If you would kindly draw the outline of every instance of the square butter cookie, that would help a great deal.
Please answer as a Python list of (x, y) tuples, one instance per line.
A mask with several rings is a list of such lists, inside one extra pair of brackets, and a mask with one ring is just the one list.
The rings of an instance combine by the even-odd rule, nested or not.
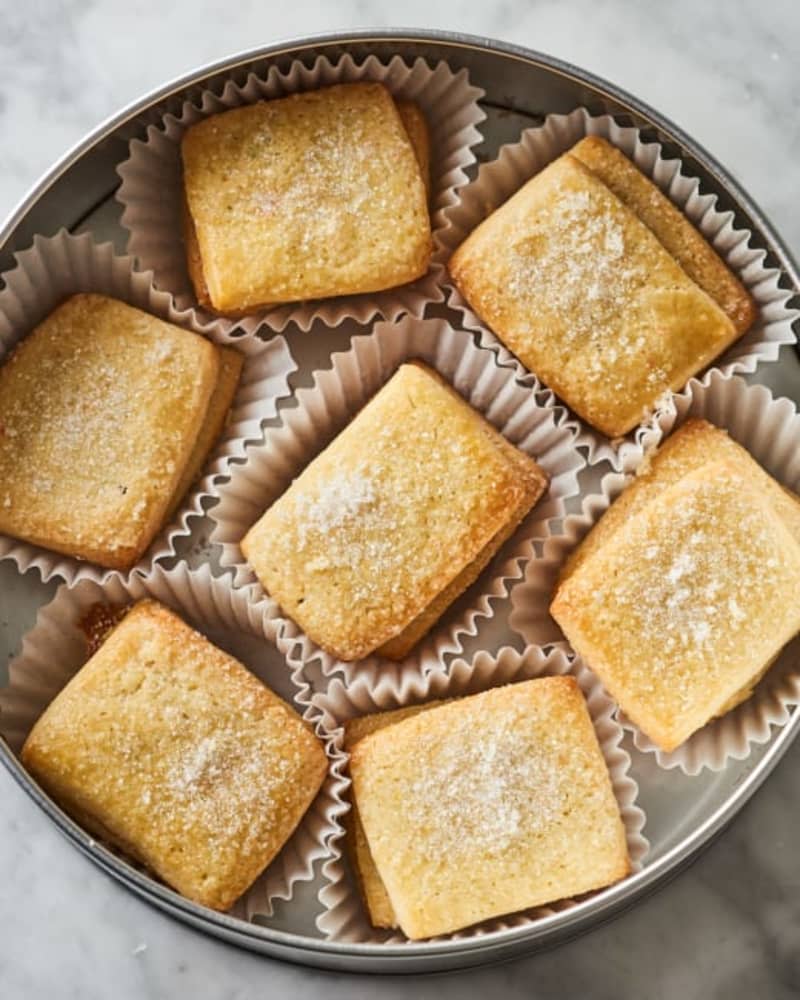
[(344, 661), (357, 660), (376, 650), (389, 658), (402, 659), (476, 577), (547, 488), (547, 478), (532, 458), (514, 447), (432, 370), (415, 361), (403, 365), (325, 450), (317, 456), (241, 540), (242, 552), (266, 590), (317, 644)]
[(401, 929), (411, 940), (452, 932), (490, 918), (569, 897), (608, 885), (629, 873), (626, 836), (609, 775), (584, 699), (573, 677), (549, 677), (510, 685), (436, 706), (364, 737), (352, 747), (350, 767), (355, 800), (371, 854)]
[[(389, 91), (380, 83), (351, 83), (262, 102), (211, 116), (188, 129), (181, 143), (187, 216), (186, 236), (188, 269), (200, 301), (223, 313), (240, 314), (264, 305), (382, 290), (413, 281), (427, 271), (432, 247), (425, 178), (429, 153), (427, 133), (418, 111), (405, 105), (401, 115)], [(404, 120), (414, 135), (418, 156)]]
[(729, 711), (747, 697), (783, 647), (800, 629), (800, 610), (794, 597), (800, 592), (800, 501), (772, 479), (745, 450), (705, 421), (692, 420), (670, 438), (596, 525), (565, 566), (550, 610), (575, 649), (598, 676), (629, 718), (663, 750), (672, 751), (710, 720)]
[(643, 220), (635, 212), (635, 195), (624, 201), (575, 155), (565, 154), (539, 173), (473, 231), (453, 255), (448, 266), (455, 283), (473, 309), (521, 361), (588, 423), (613, 439), (640, 424), (665, 392), (678, 389), (716, 357), (743, 332), (710, 294), (697, 284), (647, 225), (647, 221), (663, 222), (665, 215), (654, 212)]
[(326, 772), (326, 755), (316, 736), (299, 716), (235, 659), (225, 653), (155, 600), (143, 600), (134, 606), (40, 717), (23, 746), (22, 761), (45, 789), (85, 828), (146, 866), (184, 896), (220, 911), (229, 908), (274, 858), (299, 823), (317, 793)]
[(200, 468), (225, 419), (238, 382), (242, 356), (122, 302), (97, 294), (78, 294), (70, 297), (19, 343), (0, 368), (0, 532), (112, 569), (128, 569), (137, 562), (177, 505)]

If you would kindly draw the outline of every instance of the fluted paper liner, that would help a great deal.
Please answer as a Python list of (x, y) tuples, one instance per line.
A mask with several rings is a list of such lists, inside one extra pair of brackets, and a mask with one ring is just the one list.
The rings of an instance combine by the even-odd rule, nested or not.
[[(638, 128), (620, 126), (611, 115), (593, 116), (580, 107), (568, 115), (548, 114), (542, 126), (525, 130), (518, 142), (502, 146), (495, 161), (482, 165), (475, 180), (463, 190), (457, 203), (445, 211), (446, 227), (442, 231), (448, 257), (476, 226), (538, 172), (588, 134), (603, 137), (627, 155), (691, 221), (744, 284), (757, 304), (759, 313), (753, 326), (713, 362), (711, 368), (726, 374), (753, 372), (759, 363), (777, 360), (781, 345), (797, 342), (791, 326), (800, 313), (788, 305), (793, 293), (780, 285), (781, 271), (766, 264), (766, 252), (750, 245), (751, 231), (736, 226), (733, 212), (717, 209), (717, 195), (701, 192), (699, 178), (687, 175), (679, 158), (668, 158), (659, 142), (644, 141)], [(616, 470), (642, 454), (644, 436), (651, 437), (661, 424), (660, 415), (672, 394), (666, 393), (657, 403), (653, 414), (636, 429), (622, 439), (613, 441), (583, 422), (579, 444), (588, 451), (590, 463), (608, 460)], [(477, 317), (450, 281), (449, 305), (463, 313), (465, 326), (478, 332), (480, 344), (495, 350), (501, 363), (519, 363), (490, 329)], [(538, 389), (541, 383), (529, 372), (529, 384)]]
[[(88, 233), (74, 237), (63, 230), (51, 238), (35, 237), (32, 247), (16, 255), (14, 267), (2, 275), (5, 286), (0, 293), (0, 362), (26, 334), (68, 296), (78, 292), (95, 292), (117, 298), (163, 319), (199, 332), (196, 327), (177, 314), (169, 296), (153, 288), (151, 274), (134, 270), (132, 258), (115, 254), (111, 243), (96, 244)], [(239, 385), (225, 427), (205, 462), (200, 476), (190, 487), (168, 525), (160, 531), (136, 568), (140, 569), (173, 554), (176, 540), (191, 533), (191, 520), (202, 514), (202, 505), (214, 480), (227, 469), (231, 460), (243, 455), (246, 441), (260, 438), (262, 423), (276, 414), (276, 400), (288, 394), (288, 378), (296, 367), (283, 336), (266, 341), (251, 335), (233, 337), (212, 329), (205, 334), (218, 345), (236, 347), (245, 357)], [(69, 583), (85, 578), (99, 581), (120, 573), (4, 535), (0, 535), (0, 559), (12, 559), (22, 573), (34, 566), (45, 581), (56, 575)]]
[[(345, 804), (349, 799), (348, 757), (343, 748), (343, 722), (355, 717), (438, 699), (462, 696), (539, 676), (574, 675), (585, 697), (610, 776), (625, 828), (632, 870), (640, 870), (649, 845), (643, 834), (645, 814), (637, 804), (638, 786), (629, 772), (630, 757), (621, 745), (623, 731), (614, 718), (615, 705), (605, 693), (597, 678), (581, 664), (573, 664), (562, 650), (546, 652), (533, 646), (521, 653), (504, 646), (495, 657), (483, 651), (470, 663), (459, 659), (446, 671), (436, 671), (424, 677), (382, 677), (376, 684), (363, 677), (350, 684), (334, 678), (325, 693), (314, 695), (313, 704), (320, 711), (322, 724), (332, 736), (336, 761), (333, 770), (337, 778), (333, 793)], [(317, 928), (330, 940), (402, 945), (406, 940), (401, 932), (372, 928), (344, 854), (344, 828), (338, 825), (338, 833), (331, 846), (331, 856), (322, 867), (325, 884), (319, 894), (325, 910), (317, 920)], [(562, 900), (555, 903), (496, 918), (435, 940), (458, 940), (527, 925), (542, 917), (571, 908), (578, 900)], [(598, 894), (592, 892), (580, 897), (585, 899)]]
[[(683, 392), (674, 395), (669, 407), (658, 415), (657, 437), (663, 438), (689, 418), (702, 418), (724, 429), (738, 442), (780, 483), (794, 491), (800, 490), (800, 416), (791, 400), (773, 397), (764, 385), (749, 385), (741, 378), (711, 370), (700, 380), (692, 378)], [(766, 743), (771, 737), (772, 728), (787, 724), (793, 707), (800, 703), (800, 636), (787, 645), (759, 683), (751, 697), (731, 711), (700, 729), (670, 754), (661, 750), (636, 726), (620, 712), (620, 723), (631, 732), (636, 749), (654, 755), (661, 768), (678, 768), (688, 775), (695, 775), (705, 768), (719, 772), (729, 758), (741, 760), (749, 755), (754, 745)], [(545, 542), (543, 559), (527, 565), (523, 580), (512, 592), (509, 625), (527, 642), (570, 648), (548, 610), (555, 589), (558, 573), (564, 561), (630, 481), (631, 477), (611, 472), (603, 478), (599, 493), (585, 497), (581, 514), (566, 517), (561, 534)], [(785, 599), (795, 601), (799, 595), (787, 594)]]
[(541, 406), (527, 388), (519, 387), (510, 371), (496, 366), (494, 354), (476, 347), (469, 333), (451, 328), (445, 320), (405, 320), (395, 324), (378, 323), (370, 334), (353, 337), (350, 350), (332, 355), (331, 367), (317, 372), (312, 386), (296, 391), (297, 408), (282, 410), (279, 427), (268, 428), (261, 443), (247, 447), (245, 463), (230, 466), (230, 480), (215, 487), (221, 502), (208, 511), (214, 526), (210, 538), (221, 546), (220, 566), (232, 568), (236, 585), (255, 583), (257, 579), (241, 553), (240, 540), (267, 508), (407, 359), (421, 359), (433, 368), (513, 443), (532, 456), (550, 477), (550, 488), (470, 589), (451, 608), (403, 662), (397, 663), (375, 655), (348, 664), (323, 651), (288, 617), (281, 617), (276, 640), (291, 666), (314, 663), (326, 676), (342, 670), (349, 679), (360, 673), (397, 676), (430, 670), (440, 665), (446, 656), (461, 652), (463, 638), (477, 634), (478, 620), (494, 616), (494, 603), (507, 596), (509, 583), (521, 576), (521, 565), (534, 555), (534, 540), (547, 537), (552, 519), (564, 517), (566, 497), (578, 495), (578, 472), (586, 464), (574, 446), (575, 428), (559, 426), (560, 407)]
[[(441, 278), (443, 250), (439, 232), (445, 225), (442, 212), (457, 201), (457, 190), (468, 182), (467, 169), (476, 161), (471, 148), (482, 140), (476, 127), (486, 116), (476, 103), (484, 92), (470, 84), (466, 70), (454, 72), (442, 60), (432, 67), (419, 57), (410, 65), (397, 55), (385, 64), (372, 55), (359, 62), (347, 53), (334, 63), (319, 55), (310, 67), (296, 59), (285, 72), (272, 65), (263, 79), (252, 72), (241, 83), (231, 78), (218, 90), (205, 90), (193, 101), (185, 101), (178, 117), (167, 113), (160, 124), (148, 126), (145, 140), (132, 140), (129, 158), (117, 168), (122, 181), (116, 196), (123, 206), (122, 223), (129, 233), (127, 249), (143, 267), (154, 271), (156, 286), (172, 295), (179, 312), (203, 329), (226, 329), (234, 325), (251, 332), (263, 324), (279, 333), (292, 321), (306, 331), (317, 318), (334, 327), (349, 317), (363, 324), (379, 316), (392, 321), (405, 313), (421, 317), (427, 302), (442, 302)], [(434, 239), (434, 256), (428, 273), (415, 282), (380, 292), (265, 307), (233, 322), (199, 305), (188, 276), (182, 233), (182, 187), (180, 141), (187, 128), (204, 118), (246, 104), (339, 83), (365, 81), (383, 82), (396, 98), (416, 101), (425, 114), (431, 138), (431, 222)]]
[[(303, 718), (313, 723), (330, 754), (330, 739), (318, 724), (319, 713), (310, 709), (311, 692), (300, 670), (271, 669), (264, 655), (264, 645), (274, 640), (275, 626), (266, 601), (259, 601), (250, 588), (232, 589), (227, 581), (214, 578), (207, 565), (194, 572), (181, 565), (167, 571), (157, 566), (150, 573), (124, 581), (117, 577), (100, 584), (85, 579), (73, 587), (61, 586), (52, 601), (40, 609), (34, 626), (23, 640), (21, 652), (9, 665), (9, 683), (0, 689), (0, 732), (17, 755), (28, 733), (45, 708), (87, 660), (86, 637), (77, 624), (92, 605), (98, 602), (121, 605), (150, 596), (169, 606), (212, 641), (244, 663), (261, 680), (287, 700)], [(312, 879), (318, 861), (329, 854), (328, 844), (338, 829), (335, 819), (343, 810), (335, 791), (336, 779), (330, 774), (301, 822), (274, 861), (232, 908), (232, 914), (245, 920), (272, 914), (274, 901), (291, 899), (294, 884)], [(86, 833), (87, 843), (96, 839)]]

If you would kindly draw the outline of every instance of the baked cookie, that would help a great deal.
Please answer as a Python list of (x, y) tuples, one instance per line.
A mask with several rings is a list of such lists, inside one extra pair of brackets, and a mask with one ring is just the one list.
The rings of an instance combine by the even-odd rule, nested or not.
[(362, 738), (352, 749), (350, 765), (354, 795), (371, 854), (401, 929), (411, 940), (448, 933), (492, 917), (551, 902), (603, 887), (625, 876), (630, 869), (625, 832), (609, 776), (583, 696), (572, 677), (550, 677), (510, 685), (434, 707)]
[(242, 552), (266, 590), (315, 642), (341, 660), (357, 660), (376, 650), (388, 658), (401, 659), (472, 582), (546, 489), (548, 480), (535, 461), (513, 446), (434, 372), (419, 362), (403, 364), (391, 379), (245, 535), (241, 543)]
[(149, 868), (180, 893), (202, 905), (227, 910), (269, 864), (297, 826), (318, 791), (326, 771), (326, 753), (308, 725), (246, 669), (157, 602), (145, 599), (134, 606), (40, 717), (26, 741), (21, 754), (23, 762), (49, 794), (91, 832)]
[(113, 299), (94, 294), (80, 294), (70, 297), (19, 343), (0, 370), (0, 531), (50, 549), (116, 569), (128, 569), (141, 557), (195, 478), (224, 421), (238, 382), (241, 358), (234, 350), (221, 350), (201, 337)]
[[(665, 392), (678, 389), (733, 342), (753, 319), (754, 307), (746, 292), (701, 237), (632, 164), (622, 170), (617, 156), (596, 156), (592, 144), (577, 147), (542, 170), (481, 224), (454, 253), (449, 264), (450, 275), (470, 305), (516, 355), (586, 421), (611, 438), (625, 434), (643, 420)], [(677, 260), (661, 240), (682, 249)], [(709, 292), (720, 295), (719, 304)], [(591, 170), (580, 157), (591, 161)]]
[(262, 102), (211, 116), (188, 129), (182, 140), (188, 269), (199, 300), (219, 312), (238, 314), (269, 304), (383, 290), (415, 280), (427, 271), (432, 247), (426, 191), (420, 166), (406, 126), (417, 136), (421, 135), (416, 113), (406, 107), (402, 118), (387, 88), (377, 83), (351, 83)]
[(573, 646), (595, 672), (629, 718), (662, 749), (671, 752), (705, 724), (746, 699), (785, 644), (800, 630), (800, 610), (793, 596), (800, 592), (800, 502), (773, 480), (726, 434), (700, 421), (691, 421), (671, 438), (598, 523), (564, 568), (550, 611)]

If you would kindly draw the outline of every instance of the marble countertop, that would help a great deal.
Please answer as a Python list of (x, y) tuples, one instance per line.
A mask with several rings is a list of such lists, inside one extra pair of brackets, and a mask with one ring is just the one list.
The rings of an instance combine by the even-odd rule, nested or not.
[[(449, 29), (509, 39), (572, 61), (625, 87), (670, 116), (724, 162), (769, 214), (791, 249), (800, 254), (800, 216), (796, 201), (796, 165), (800, 158), (800, 73), (792, 46), (800, 32), (800, 7), (795, 0), (717, 0), (630, 4), (622, 0), (512, 0), (487, 6), (452, 0), (437, 4), (408, 0), (401, 6), (378, 0), (345, 0), (336, 4), (298, 0), (284, 6), (241, 0), (233, 7), (218, 0), (142, 0), (127, 7), (112, 0), (1, 0), (0, 61), (0, 215), (5, 215), (38, 175), (61, 153), (108, 114), (164, 80), (224, 54), (293, 35), (356, 26), (401, 24)], [(794, 835), (800, 811), (800, 744), (795, 745), (769, 781), (723, 836), (670, 885), (620, 918), (563, 947), (500, 967), (423, 979), (373, 979), (304, 970), (239, 951), (175, 923), (122, 890), (64, 842), (6, 773), (0, 769), (0, 994), (7, 1000), (49, 998), (242, 998), (256, 995), (343, 998), (373, 996), (458, 998), (494, 994), (511, 997), (590, 996), (596, 1000), (791, 997), (800, 995), (800, 857)]]

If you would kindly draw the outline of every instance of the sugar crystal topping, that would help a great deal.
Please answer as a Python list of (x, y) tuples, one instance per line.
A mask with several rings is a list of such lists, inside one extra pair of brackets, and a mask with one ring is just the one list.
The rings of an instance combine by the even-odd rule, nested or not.
[[(364, 514), (369, 506), (377, 500), (375, 486), (365, 468), (361, 467), (352, 471), (344, 471), (324, 481), (315, 494), (299, 494), (294, 502), (298, 521), (298, 546), (302, 550), (312, 535), (326, 534), (334, 546), (337, 537), (336, 530)], [(335, 553), (330, 556), (335, 561)]]
[[(262, 731), (255, 740), (250, 733), (244, 738), (245, 728), (221, 725), (197, 740), (182, 740), (165, 749), (162, 771), (155, 781), (142, 780), (143, 796), (157, 797), (160, 809), (165, 809), (171, 829), (202, 830), (215, 837), (244, 836), (246, 843), (255, 842), (264, 833), (262, 824), (264, 816), (276, 819), (280, 804), (281, 791), (301, 763), (299, 755), (278, 733)], [(259, 823), (252, 823), (257, 815)]]
[(294, 504), (294, 520), (298, 552), (305, 557), (305, 571), (309, 574), (335, 573), (349, 575), (351, 568), (367, 564), (371, 570), (356, 581), (350, 596), (356, 600), (370, 600), (378, 573), (382, 588), (391, 589), (405, 554), (397, 539), (403, 518), (386, 493), (376, 482), (375, 471), (362, 464), (353, 470), (342, 470), (316, 484), (316, 490), (297, 494)]
[[(303, 561), (306, 579), (323, 574), (335, 577), (346, 598), (371, 604), (406, 599), (399, 593), (404, 578), (412, 599), (438, 563), (446, 567), (453, 558), (467, 558), (474, 533), (482, 528), (482, 517), (495, 517), (494, 509), (505, 500), (510, 507), (517, 499), (512, 473), (490, 441), (468, 424), (475, 418), (458, 410), (443, 413), (441, 426), (436, 422), (437, 414), (420, 398), (415, 406), (404, 411), (404, 434), (391, 424), (370, 415), (370, 426), (361, 430), (369, 441), (367, 457), (355, 463), (328, 461), (277, 504), (281, 528)], [(345, 432), (352, 436), (354, 424)]]
[[(509, 233), (511, 244), (505, 256), (504, 284), (496, 290), (500, 305), (509, 294), (515, 305), (515, 325), (538, 338), (546, 337), (549, 350), (557, 353), (562, 368), (580, 355), (580, 378), (594, 384), (600, 382), (621, 391), (625, 384), (619, 370), (644, 368), (647, 387), (655, 396), (667, 386), (668, 376), (652, 304), (646, 304), (663, 282), (653, 264), (668, 268), (669, 262), (654, 256), (658, 249), (610, 193), (598, 185), (581, 186), (587, 181), (569, 174), (551, 182), (548, 201), (517, 220)], [(665, 275), (668, 283), (676, 276)]]
[[(734, 620), (743, 620), (742, 606), (749, 605), (749, 592), (753, 585), (754, 549), (764, 554), (763, 568), (766, 572), (777, 565), (777, 554), (762, 515), (751, 508), (736, 510), (734, 527), (722, 522), (715, 502), (719, 495), (716, 485), (697, 481), (691, 493), (683, 495), (644, 552), (645, 561), (653, 565), (655, 572), (649, 586), (638, 593), (638, 616), (643, 633), (667, 653), (692, 650), (701, 651), (710, 649), (720, 633), (729, 627), (732, 606)], [(613, 593), (618, 600), (631, 600), (634, 596), (626, 584), (618, 583)], [(731, 595), (727, 602), (719, 600), (722, 593)]]
[[(217, 898), (246, 887), (287, 837), (320, 781), (325, 757), (313, 734), (297, 715), (239, 663), (154, 602), (135, 605), (39, 719), (24, 750), (35, 770), (52, 780), (69, 809), (73, 805), (91, 828), (99, 827), (103, 836), (157, 872), (169, 883), (192, 897), (192, 888)], [(108, 614), (108, 609), (94, 609), (93, 618)]]
[[(524, 234), (516, 241), (510, 267), (509, 289), (516, 298), (541, 297), (547, 308), (558, 315), (570, 317), (563, 332), (568, 340), (598, 339), (619, 314), (620, 308), (646, 280), (646, 272), (636, 255), (627, 255), (624, 229), (612, 213), (593, 211), (593, 199), (588, 191), (565, 190), (559, 193), (548, 212), (540, 219), (527, 220)], [(637, 346), (622, 343), (620, 349)]]
[(225, 294), (233, 289), (248, 302), (280, 301), (343, 293), (332, 290), (343, 284), (344, 291), (366, 267), (362, 282), (386, 288), (384, 272), (398, 268), (398, 284), (417, 257), (427, 252), (429, 221), (421, 178), (414, 184), (415, 160), (407, 136), (396, 121), (389, 100), (373, 90), (335, 88), (280, 100), (262, 102), (207, 119), (189, 131), (184, 147), (187, 193), (212, 294), (218, 272), (225, 275)]
[(310, 635), (340, 651), (343, 657), (358, 658), (394, 636), (414, 620), (480, 555), (491, 552), (493, 540), (516, 521), (543, 486), (543, 477), (532, 461), (514, 453), (487, 421), (421, 364), (404, 364), (263, 515), (246, 540), (249, 559), (268, 591)]
[(419, 763), (417, 767), (393, 771), (392, 780), (402, 813), (402, 824), (408, 836), (418, 837), (430, 861), (447, 858), (449, 865), (462, 856), (480, 854), (498, 857), (516, 848), (529, 849), (569, 819), (573, 810), (607, 803), (609, 787), (597, 779), (599, 760), (596, 744), (586, 739), (575, 711), (581, 706), (551, 701), (549, 696), (536, 698), (518, 691), (516, 698), (505, 697), (510, 688), (501, 695), (502, 707), (495, 704), (498, 691), (440, 708), (439, 725), (431, 727), (429, 712), (416, 717), (398, 737), (404, 757)]
[[(331, 116), (304, 150), (296, 168), (281, 177), (282, 186), (276, 185), (275, 164), (265, 155), (251, 194), (251, 207), (264, 218), (303, 219), (311, 205), (315, 210), (299, 233), (299, 248), (304, 254), (313, 249), (318, 250), (325, 241), (336, 240), (340, 227), (346, 224), (364, 225), (364, 210), (378, 202), (382, 210), (386, 210), (386, 194), (375, 189), (366, 166), (367, 157), (377, 155), (371, 139), (359, 122)], [(252, 141), (266, 151), (272, 141), (268, 119), (261, 130), (253, 134)]]
[(565, 796), (556, 753), (544, 743), (535, 749), (517, 732), (518, 718), (500, 724), (482, 728), (474, 717), (456, 719), (450, 732), (450, 737), (427, 763), (424, 771), (411, 782), (407, 799), (407, 821), (426, 833), (426, 846), (432, 855), (458, 854), (465, 849), (501, 854), (519, 840), (543, 831), (559, 816)]
[[(91, 786), (87, 794), (103, 808), (105, 803), (127, 802), (127, 822), (133, 836), (177, 852), (189, 837), (206, 856), (209, 852), (228, 857), (230, 853), (256, 851), (280, 817), (304, 762), (305, 749), (279, 707), (267, 708), (256, 692), (256, 685), (227, 688), (224, 675), (230, 669), (222, 663), (210, 675), (203, 671), (202, 658), (218, 656), (194, 638), (180, 637), (186, 647), (179, 661), (149, 639), (143, 641), (130, 664), (120, 665), (104, 662), (105, 679), (98, 685), (74, 693), (61, 707), (65, 726), (83, 736), (77, 760)], [(151, 655), (165, 661), (151, 663)]]
[(164, 489), (171, 485), (177, 459), (183, 460), (191, 426), (196, 424), (201, 396), (200, 339), (114, 300), (92, 295), (75, 297), (60, 306), (17, 346), (16, 351), (0, 366), (0, 479), (7, 487), (0, 494), (3, 509), (15, 507), (38, 527), (43, 520), (68, 525), (73, 541), (122, 543), (127, 528), (143, 518), (157, 496), (156, 483)]

